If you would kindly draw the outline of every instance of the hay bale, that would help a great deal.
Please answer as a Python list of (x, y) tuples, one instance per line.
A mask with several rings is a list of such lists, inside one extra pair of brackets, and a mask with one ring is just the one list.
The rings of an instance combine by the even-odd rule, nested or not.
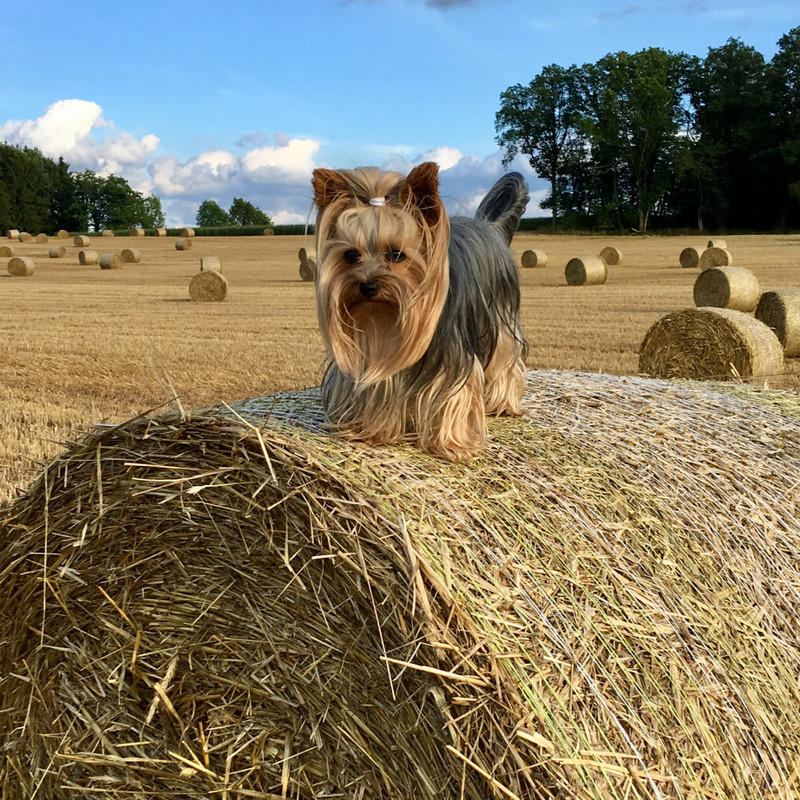
[(17, 241), (19, 240), (20, 231), (17, 229), (9, 229), (7, 232), (7, 238)]
[(410, 447), (354, 444), (323, 433), (318, 390), (274, 396), (186, 416), (146, 417), (91, 432), (55, 459), (16, 502), (0, 511), (0, 792), (4, 796), (72, 800), (76, 788), (108, 798), (397, 798), (418, 800), (706, 798), (740, 800), (799, 797), (800, 675), (800, 566), (795, 483), (800, 470), (798, 398), (740, 386), (735, 394), (653, 380), (561, 372), (530, 373), (524, 419), (490, 419), (490, 449), (466, 468), (437, 461)]
[(607, 246), (600, 251), (600, 258), (608, 265), (617, 265), (621, 263), (622, 259), (622, 253), (618, 248), (611, 246)]
[(695, 268), (699, 266), (700, 257), (702, 252), (700, 248), (690, 246), (683, 249), (680, 254), (679, 259), (680, 266), (683, 268)]
[(122, 250), (120, 255), (123, 263), (141, 263), (141, 253), (139, 249), (135, 248), (126, 248)]
[(145, 237), (145, 230), (140, 227), (137, 228), (131, 228), (129, 231), (129, 235), (136, 237)]
[(46, 233), (38, 233), (35, 238), (35, 242), (41, 244), (48, 243), (49, 239)]
[(74, 246), (79, 247), (88, 247), (90, 244), (90, 240), (88, 236), (82, 235), (78, 235), (73, 239)]
[(49, 258), (62, 258), (66, 256), (66, 248), (63, 246), (54, 245), (49, 248)]
[(189, 227), (181, 229), (180, 236), (184, 238), (191, 238), (195, 237), (195, 230)]
[(7, 270), (10, 275), (16, 277), (25, 277), (33, 275), (35, 271), (35, 263), (33, 259), (29, 257), (13, 257), (8, 261)]
[(189, 238), (178, 238), (175, 242), (175, 249), (182, 251), (190, 250), (192, 245), (192, 240)]
[(521, 254), (521, 264), (523, 268), (530, 268), (543, 267), (547, 265), (547, 255), (543, 250), (527, 249)]
[(88, 249), (79, 250), (78, 256), (79, 264), (84, 265), (91, 265), (98, 264), (99, 260), (99, 255), (96, 250)]
[(158, 228), (154, 229), (154, 236), (159, 237), (166, 237), (167, 235), (167, 230), (164, 228)]
[(707, 307), (677, 311), (664, 316), (652, 326), (645, 336), (639, 351), (639, 372), (656, 377), (701, 380), (728, 380), (740, 378), (761, 382), (777, 383), (784, 372), (783, 350), (776, 336), (768, 326), (747, 313), (723, 308)]
[(24, 243), (28, 243), (32, 242), (34, 237), (30, 233), (26, 232), (21, 232), (19, 235), (19, 241)]
[(116, 253), (105, 253), (99, 256), (99, 265), (101, 269), (117, 269), (122, 267), (123, 261), (122, 257)]
[(772, 329), (783, 346), (785, 356), (793, 358), (800, 357), (800, 288), (787, 288), (763, 293), (760, 298), (755, 310), (755, 317)]
[(596, 285), (605, 283), (607, 276), (606, 263), (598, 256), (590, 254), (569, 259), (565, 269), (565, 277), (568, 285)]
[(758, 280), (754, 273), (743, 267), (716, 267), (700, 272), (694, 284), (693, 295), (695, 305), (699, 307), (712, 307), (727, 308), (750, 313), (755, 309), (761, 293)]
[(57, 231), (57, 238), (60, 239), (69, 239), (70, 237), (69, 233), (67, 230), (61, 229)]
[(709, 269), (722, 266), (731, 266), (733, 262), (730, 252), (723, 248), (712, 247), (705, 250), (700, 254), (699, 262), (698, 266), (703, 270)]
[(10, 257), (14, 255), (14, 251), (13, 247), (6, 245), (2, 245), (0, 248), (0, 257)]
[(264, 235), (269, 236), (274, 236), (275, 232), (273, 228), (266, 228), (264, 231)]
[(189, 292), (192, 300), (199, 302), (220, 302), (225, 300), (228, 290), (228, 281), (222, 274), (215, 270), (207, 270), (196, 273), (191, 280), (189, 288)]
[(221, 260), (218, 256), (205, 256), (200, 259), (200, 271), (211, 270), (215, 270), (220, 273), (222, 269)]
[(115, 235), (114, 231), (109, 229), (107, 229), (102, 231), (102, 236), (104, 237), (113, 238)]
[(710, 239), (707, 244), (707, 248), (714, 248), (727, 249), (727, 241), (723, 238), (718, 238), (714, 239)]

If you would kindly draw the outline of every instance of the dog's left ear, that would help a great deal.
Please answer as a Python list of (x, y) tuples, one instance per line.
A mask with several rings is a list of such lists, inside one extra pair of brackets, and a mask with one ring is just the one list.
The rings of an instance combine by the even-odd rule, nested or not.
[(313, 171), (312, 178), (312, 184), (314, 192), (314, 201), (319, 211), (324, 210), (334, 199), (342, 194), (352, 194), (352, 189), (341, 174), (337, 171), (322, 168), (318, 168)]
[(443, 208), (439, 194), (438, 164), (432, 162), (425, 162), (414, 168), (407, 177), (402, 189), (401, 196), (404, 202), (409, 202), (418, 208), (429, 225), (434, 226), (442, 216)]

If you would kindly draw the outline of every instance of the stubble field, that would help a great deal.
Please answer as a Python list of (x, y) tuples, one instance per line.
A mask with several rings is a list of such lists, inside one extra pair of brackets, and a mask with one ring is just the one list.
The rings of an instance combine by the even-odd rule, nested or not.
[[(61, 260), (47, 257), (50, 244), (12, 243), (16, 254), (34, 258), (36, 274), (25, 278), (7, 276), (4, 259), (0, 260), (0, 503), (11, 497), (35, 475), (41, 464), (94, 423), (116, 423), (166, 403), (173, 389), (187, 410), (319, 383), (323, 355), (317, 327), (312, 284), (299, 281), (298, 248), (313, 249), (313, 241), (300, 236), (197, 238), (189, 251), (176, 251), (173, 238), (93, 238), (91, 248), (103, 253), (134, 246), (142, 252), (141, 262), (112, 270), (80, 265), (72, 240), (58, 241), (68, 252)], [(553, 236), (518, 233), (511, 245), (518, 260), (525, 249), (545, 250), (548, 266), (521, 270), (522, 321), (530, 343), (529, 369), (566, 369), (629, 375), (638, 373), (638, 349), (649, 327), (668, 312), (693, 306), (692, 288), (699, 270), (680, 268), (677, 257), (685, 246), (705, 246), (708, 236), (645, 237)], [(800, 286), (800, 235), (726, 236), (735, 264), (753, 270), (763, 291)], [(623, 263), (610, 267), (606, 285), (567, 287), (563, 268), (570, 257), (597, 253), (610, 244), (623, 251)], [(195, 303), (189, 297), (188, 285), (205, 255), (219, 256), (230, 287), (223, 303)], [(771, 382), (800, 392), (800, 364), (787, 360), (785, 374)]]

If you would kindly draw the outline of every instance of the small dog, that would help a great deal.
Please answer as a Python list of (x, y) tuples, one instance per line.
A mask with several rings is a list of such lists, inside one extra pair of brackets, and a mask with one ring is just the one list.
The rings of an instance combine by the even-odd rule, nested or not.
[(315, 283), (318, 319), (327, 354), (327, 367), (322, 384), (323, 403), (332, 428), (348, 438), (382, 443), (411, 439), (424, 451), (452, 461), (464, 461), (477, 454), (487, 440), (486, 413), (520, 415), (525, 384), (524, 363), (528, 346), (519, 322), (520, 293), (517, 267), (509, 246), (529, 198), (527, 184), (519, 173), (508, 173), (500, 179), (481, 202), (474, 218), (448, 217), (439, 194), (438, 166), (430, 161), (413, 169), (408, 176), (371, 167), (348, 170), (316, 169), (313, 174), (318, 262)]

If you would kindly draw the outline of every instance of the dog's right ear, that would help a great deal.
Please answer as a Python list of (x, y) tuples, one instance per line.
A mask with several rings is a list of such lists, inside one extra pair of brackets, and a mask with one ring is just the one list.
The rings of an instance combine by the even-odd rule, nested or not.
[(314, 201), (319, 211), (323, 211), (334, 199), (343, 194), (352, 194), (352, 189), (342, 175), (338, 171), (322, 168), (318, 168), (313, 171), (312, 178), (312, 184), (314, 192)]

